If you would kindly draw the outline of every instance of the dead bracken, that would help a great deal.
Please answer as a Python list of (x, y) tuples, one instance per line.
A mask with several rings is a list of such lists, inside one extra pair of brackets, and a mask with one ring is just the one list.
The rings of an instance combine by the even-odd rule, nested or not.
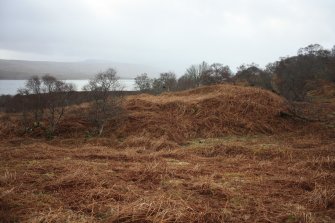
[(335, 177), (334, 168), (335, 150), (334, 129), (324, 127), (323, 123), (302, 121), (289, 116), (282, 117), (282, 113), (290, 114), (291, 110), (289, 103), (284, 99), (273, 93), (260, 89), (230, 85), (218, 85), (175, 93), (166, 93), (159, 96), (146, 95), (130, 96), (126, 97), (123, 104), (126, 114), (121, 120), (110, 120), (100, 137), (87, 137), (85, 128), (89, 125), (83, 118), (86, 104), (71, 107), (64, 119), (59, 125), (58, 136), (48, 141), (37, 135), (20, 135), (18, 128), (20, 121), (17, 116), (9, 114), (10, 119), (2, 117), (0, 128), (1, 141), (0, 150), (0, 222), (335, 222), (335, 197), (334, 193)]

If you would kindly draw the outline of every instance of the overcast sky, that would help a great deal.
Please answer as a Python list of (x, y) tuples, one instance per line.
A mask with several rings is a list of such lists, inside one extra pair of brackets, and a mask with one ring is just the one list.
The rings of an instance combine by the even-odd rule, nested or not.
[(312, 43), (319, 43), (327, 48), (331, 48), (335, 43), (335, 0), (329, 0), (175, 0), (0, 0), (0, 59), (10, 59), (72, 61), (91, 59), (100, 59), (120, 62), (142, 64), (158, 67), (163, 71), (175, 71), (180, 76), (188, 66), (202, 61), (213, 62), (219, 62), (229, 66), (234, 70), (239, 64), (255, 62), (263, 66), (269, 62), (273, 62), (282, 56), (294, 55), (298, 49)]

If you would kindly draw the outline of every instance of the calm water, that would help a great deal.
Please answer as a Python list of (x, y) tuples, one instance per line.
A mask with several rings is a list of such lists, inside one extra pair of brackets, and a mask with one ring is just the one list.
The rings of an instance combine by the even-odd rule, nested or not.
[[(7, 94), (14, 95), (17, 93), (17, 89), (21, 88), (25, 86), (25, 80), (0, 80), (0, 95), (5, 95)], [(132, 79), (120, 79), (120, 83), (124, 88), (124, 90), (130, 91), (135, 90), (135, 81)], [(82, 88), (82, 87), (88, 83), (88, 80), (66, 80), (66, 82), (72, 83), (76, 85), (76, 88), (79, 92)]]

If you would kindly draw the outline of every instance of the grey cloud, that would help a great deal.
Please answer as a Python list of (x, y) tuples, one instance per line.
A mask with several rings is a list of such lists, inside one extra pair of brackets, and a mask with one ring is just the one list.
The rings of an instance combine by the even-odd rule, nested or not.
[(6, 57), (8, 51), (18, 52), (17, 55), (34, 55), (43, 59), (57, 58), (58, 60), (95, 58), (100, 59), (108, 59), (121, 62), (140, 63), (160, 67), (167, 70), (173, 70), (181, 74), (188, 65), (206, 60), (210, 62), (221, 62), (229, 65), (233, 68), (244, 62), (255, 62), (263, 65), (287, 54), (294, 54), (298, 48), (308, 44), (317, 42), (327, 47), (331, 47), (335, 38), (335, 2), (331, 0), (257, 0), (253, 1), (245, 0), (226, 1), (214, 0), (205, 1), (197, 0), (172, 0), (168, 1), (146, 0), (139, 1), (131, 0), (51, 0), (47, 1), (39, 0), (0, 0), (0, 53), (0, 57)]

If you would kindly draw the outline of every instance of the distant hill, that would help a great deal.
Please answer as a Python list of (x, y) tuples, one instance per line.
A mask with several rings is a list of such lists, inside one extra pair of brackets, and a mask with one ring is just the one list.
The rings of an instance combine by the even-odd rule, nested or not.
[(125, 79), (135, 78), (139, 74), (144, 72), (151, 76), (157, 75), (158, 70), (152, 67), (147, 66), (143, 65), (122, 63), (117, 63), (108, 61), (90, 60), (78, 62), (62, 62), (40, 61), (9, 60), (0, 59), (0, 80), (17, 80), (24, 80), (28, 78), (33, 75), (39, 75), (50, 74), (60, 79), (89, 79), (95, 74), (100, 71), (106, 70), (108, 68), (113, 68), (117, 70), (120, 78)]

